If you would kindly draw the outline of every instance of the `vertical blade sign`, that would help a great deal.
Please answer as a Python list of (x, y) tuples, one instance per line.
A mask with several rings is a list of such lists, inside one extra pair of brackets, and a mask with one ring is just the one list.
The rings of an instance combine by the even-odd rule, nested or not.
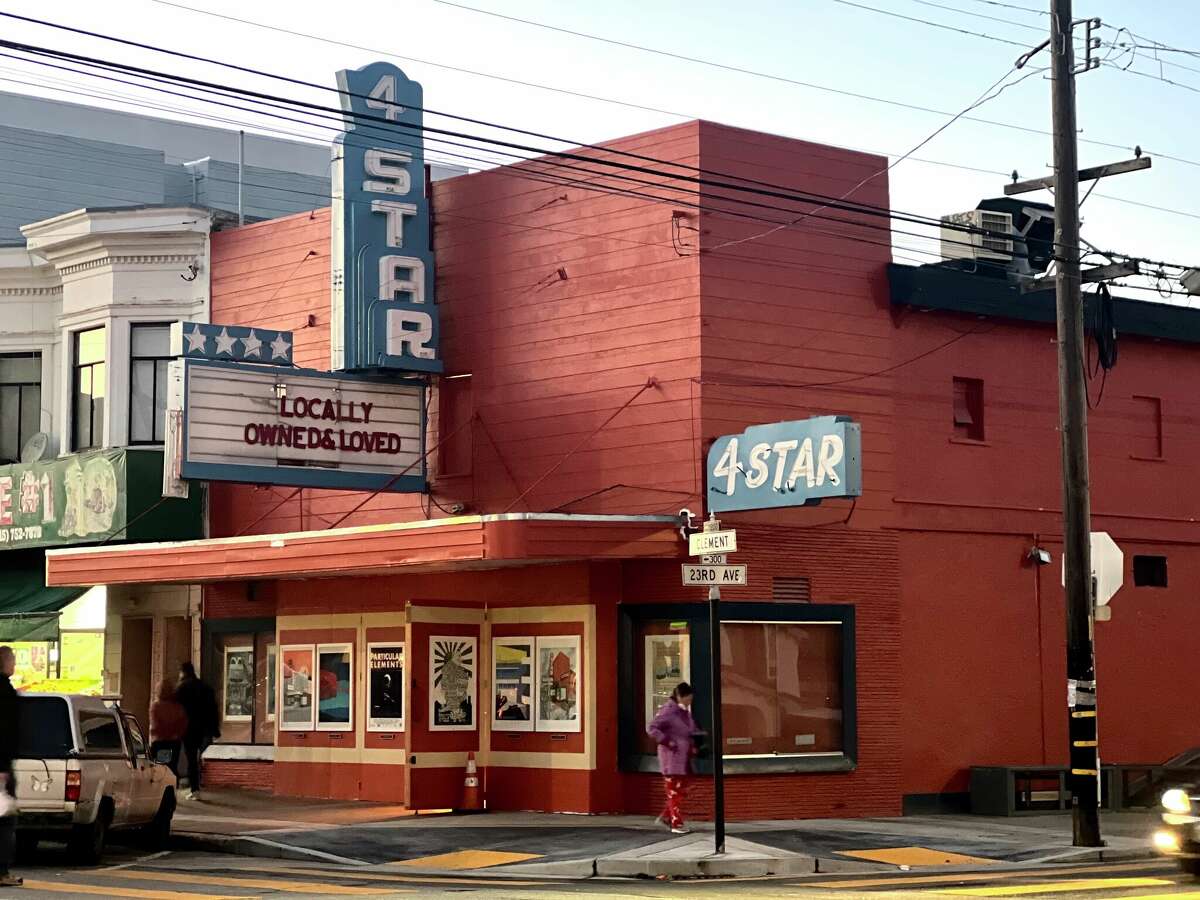
[(422, 126), (423, 88), (391, 63), (375, 63), (359, 69), (339, 71), (337, 79), (346, 130), (334, 140), (332, 168), (331, 369), (348, 371), (393, 370), (426, 373), (440, 373), (438, 316), (435, 300), (429, 200), (426, 189)]

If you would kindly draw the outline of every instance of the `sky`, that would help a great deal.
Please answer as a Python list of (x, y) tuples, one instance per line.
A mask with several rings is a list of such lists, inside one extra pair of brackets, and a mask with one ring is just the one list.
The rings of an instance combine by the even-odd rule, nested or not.
[[(950, 115), (911, 109), (911, 105), (958, 113), (996, 83), (1049, 64), (1044, 52), (1019, 73), (1012, 69), (1016, 58), (1048, 35), (1047, 0), (746, 0), (734, 5), (714, 0), (460, 0), (464, 5), (762, 74), (749, 74), (584, 38), (430, 0), (340, 0), (336, 4), (221, 0), (0, 0), (0, 9), (231, 62), (332, 87), (334, 71), (388, 58), (425, 86), (425, 107), (590, 143), (697, 118), (888, 155), (894, 161), (948, 121)], [(1106, 26), (1096, 33), (1105, 42), (1165, 43), (1196, 55), (1103, 49), (1107, 63), (1077, 78), (1081, 167), (1130, 158), (1135, 144), (1154, 159), (1152, 169), (1103, 180), (1082, 206), (1084, 237), (1100, 248), (1200, 267), (1200, 9), (1187, 0), (1076, 2), (1075, 17), (1098, 16)], [(968, 210), (984, 197), (999, 196), (1014, 168), (1025, 179), (1049, 174), (1050, 81), (1036, 71), (969, 114), (1010, 126), (959, 119), (890, 172), (892, 208), (929, 217)], [(0, 58), (0, 89), (129, 109), (129, 103), (57, 93), (55, 89), (115, 92), (166, 108), (140, 111), (172, 117), (219, 116), (254, 130), (283, 129), (291, 136), (329, 139), (329, 132), (38, 67)], [(8, 20), (4, 37), (329, 104), (329, 94)], [(938, 243), (932, 229), (928, 240), (896, 236), (897, 259), (931, 262)], [(195, 11), (231, 16), (317, 37), (285, 34)], [(607, 99), (596, 100), (518, 84), (516, 80)], [(448, 158), (428, 145), (429, 158)], [(1045, 192), (1025, 196), (1051, 203)]]

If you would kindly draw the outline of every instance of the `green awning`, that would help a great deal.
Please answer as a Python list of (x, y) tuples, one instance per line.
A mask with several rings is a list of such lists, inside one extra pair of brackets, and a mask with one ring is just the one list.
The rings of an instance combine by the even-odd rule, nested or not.
[(58, 641), (58, 614), (63, 608), (83, 594), (88, 588), (74, 587), (46, 587), (45, 582), (45, 556), (43, 550), (8, 551), (3, 554), (0, 569), (0, 643), (27, 641)]

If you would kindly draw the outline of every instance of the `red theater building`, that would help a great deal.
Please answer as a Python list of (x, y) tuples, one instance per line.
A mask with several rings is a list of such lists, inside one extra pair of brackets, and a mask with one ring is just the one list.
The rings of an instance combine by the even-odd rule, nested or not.
[[(645, 720), (678, 679), (696, 682), (698, 719), (711, 723), (706, 590), (682, 585), (679, 510), (707, 511), (705, 456), (714, 439), (765, 423), (844, 415), (861, 428), (861, 495), (812, 506), (727, 513), (750, 584), (723, 590), (723, 704), (728, 810), (736, 818), (893, 815), (962, 802), (971, 766), (1066, 762), (1064, 627), (1053, 301), (966, 266), (894, 266), (886, 216), (832, 210), (802, 218), (815, 204), (778, 198), (748, 217), (743, 193), (711, 183), (773, 185), (784, 195), (854, 196), (861, 205), (889, 209), (885, 158), (696, 121), (578, 151), (586, 159), (654, 158), (657, 172), (721, 172), (703, 184), (658, 174), (637, 190), (602, 167), (585, 179), (555, 177), (552, 159), (438, 180), (428, 189), (437, 331), (408, 327), (411, 349), (434, 333), (443, 370), (402, 384), (424, 415), (404, 420), (424, 442), (422, 489), (402, 492), (211, 481), (208, 539), (50, 552), (47, 584), (203, 585), (203, 676), (219, 690), (223, 738), (208, 751), (211, 780), (295, 795), (402, 801), (417, 809), (460, 806), (467, 754), (475, 753), (489, 809), (652, 813), (661, 795)], [(1113, 762), (1157, 762), (1199, 742), (1171, 687), (1188, 676), (1190, 637), (1200, 625), (1196, 479), (1186, 476), (1199, 443), (1200, 313), (1159, 304), (1115, 301), (1123, 352), (1090, 419), (1095, 523), (1123, 546), (1128, 573), (1111, 621), (1097, 625), (1103, 759)], [(295, 365), (322, 373), (353, 353), (339, 315), (336, 211), (323, 209), (212, 235), (212, 323), (292, 332)], [(274, 388), (319, 426), (374, 432), (362, 405), (313, 413), (292, 372), (282, 369)], [(711, 783), (702, 773), (691, 801), (698, 815), (709, 810)], [(337, 389), (360, 405), (366, 383)], [(274, 447), (280, 466), (302, 450)], [(413, 474), (385, 459), (392, 478)]]

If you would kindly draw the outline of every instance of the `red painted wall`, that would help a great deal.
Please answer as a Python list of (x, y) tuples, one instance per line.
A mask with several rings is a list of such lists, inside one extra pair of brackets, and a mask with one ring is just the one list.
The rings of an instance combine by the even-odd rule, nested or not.
[[(904, 436), (897, 446), (896, 520), (901, 533), (904, 793), (966, 791), (971, 764), (1063, 763), (1066, 759), (1065, 617), (1061, 584), (1061, 493), (1054, 332), (1050, 327), (906, 311), (899, 318), (892, 354), (897, 364), (953, 340), (951, 344), (896, 371), (896, 415)], [(1193, 716), (1182, 715), (1176, 686), (1192, 678), (1187, 636), (1200, 629), (1200, 607), (1195, 604), (1200, 559), (1194, 515), (1200, 496), (1192, 462), (1200, 442), (1200, 405), (1191, 386), (1200, 375), (1200, 353), (1181, 345), (1126, 338), (1101, 396), (1099, 378), (1091, 384), (1089, 423), (1093, 529), (1109, 531), (1126, 552), (1126, 587), (1112, 600), (1113, 621), (1097, 625), (1101, 759), (1105, 762), (1158, 763), (1200, 742)], [(952, 378), (983, 379), (985, 440), (981, 445), (952, 439)], [(1137, 553), (1168, 557), (1169, 588), (1133, 587), (1132, 558)], [(1155, 422), (1136, 394), (1162, 398), (1164, 459), (1153, 461)], [(1034, 544), (1052, 551), (1052, 563), (1036, 569), (1024, 558)]]

